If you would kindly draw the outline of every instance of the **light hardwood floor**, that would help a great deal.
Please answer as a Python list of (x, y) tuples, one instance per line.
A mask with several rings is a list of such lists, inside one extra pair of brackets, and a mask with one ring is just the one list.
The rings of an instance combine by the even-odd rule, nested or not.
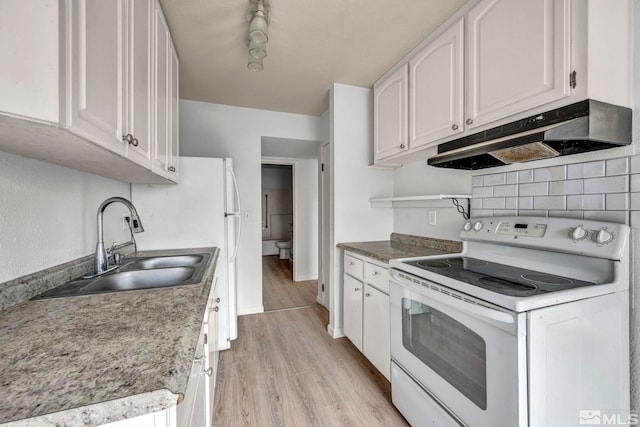
[(262, 257), (263, 273), (263, 305), (265, 311), (284, 309), (289, 308), (310, 306), (316, 304), (317, 288), (317, 280), (294, 282), (292, 279), (293, 274), (291, 261), (286, 260), (282, 260), (276, 255)]
[(212, 426), (254, 426), (258, 427), (283, 426), (301, 427), (308, 426), (408, 426), (406, 422), (392, 404), (390, 398), (390, 384), (346, 338), (333, 339), (327, 334), (328, 311), (317, 305), (312, 307), (290, 310), (277, 311), (239, 317), (239, 338), (233, 342), (231, 349), (221, 352)]

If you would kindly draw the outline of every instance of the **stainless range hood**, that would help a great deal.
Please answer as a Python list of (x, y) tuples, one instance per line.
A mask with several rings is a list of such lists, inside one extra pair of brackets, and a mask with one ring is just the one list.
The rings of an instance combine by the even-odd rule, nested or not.
[(627, 145), (631, 143), (632, 110), (628, 108), (591, 100), (586, 100), (574, 104), (451, 141), (438, 145), (438, 154), (427, 161), (429, 165), (448, 168), (474, 170), (579, 153)]

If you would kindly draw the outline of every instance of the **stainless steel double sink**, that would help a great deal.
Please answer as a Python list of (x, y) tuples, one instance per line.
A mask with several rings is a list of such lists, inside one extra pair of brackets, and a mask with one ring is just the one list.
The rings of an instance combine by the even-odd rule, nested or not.
[(197, 253), (194, 254), (158, 256), (134, 258), (126, 261), (116, 270), (97, 277), (89, 278), (79, 277), (49, 290), (33, 298), (31, 300), (83, 295), (133, 290), (177, 286), (200, 283), (210, 259), (211, 253)]

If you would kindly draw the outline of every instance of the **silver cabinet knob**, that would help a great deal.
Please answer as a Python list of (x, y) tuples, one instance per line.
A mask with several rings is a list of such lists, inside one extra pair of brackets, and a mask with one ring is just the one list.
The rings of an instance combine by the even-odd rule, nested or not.
[(356, 288), (358, 287), (354, 288), (354, 291), (359, 291), (360, 289), (361, 288)]
[(400, 146), (401, 149), (404, 149), (405, 147), (404, 143), (403, 145), (402, 143)]
[(374, 276), (375, 276), (379, 273), (377, 271), (373, 271), (372, 274)]
[(473, 119), (469, 119), (471, 118), (467, 119), (466, 119), (465, 123), (468, 125), (471, 125), (473, 123)]
[(214, 368), (210, 367), (204, 371), (204, 375), (205, 374), (208, 376), (212, 376), (213, 372), (213, 369)]
[(369, 293), (365, 293), (366, 298), (367, 297), (370, 297), (371, 294)]
[(350, 266), (354, 264), (354, 263), (350, 261), (349, 263), (348, 261), (348, 265)]
[(453, 131), (458, 130), (459, 126), (457, 124), (453, 124), (451, 128), (452, 128)]
[(173, 166), (169, 166), (168, 169), (170, 172), (175, 172), (176, 170), (177, 169)]
[(220, 298), (219, 297), (215, 299), (215, 302), (218, 303), (220, 302)]
[(219, 311), (219, 307), (217, 306), (213, 307), (212, 306), (211, 311), (217, 312)]

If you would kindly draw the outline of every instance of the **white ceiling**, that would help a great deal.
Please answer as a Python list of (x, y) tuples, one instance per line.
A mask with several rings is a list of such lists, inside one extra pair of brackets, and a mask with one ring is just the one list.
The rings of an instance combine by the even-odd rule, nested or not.
[(270, 16), (268, 54), (264, 61), (264, 72), (257, 73), (247, 70), (247, 39), (249, 0), (160, 0), (167, 19), (180, 60), (180, 98), (206, 102), (318, 116), (328, 109), (328, 90), (333, 82), (369, 88), (375, 81), (460, 7), (467, 0), (269, 0)]

